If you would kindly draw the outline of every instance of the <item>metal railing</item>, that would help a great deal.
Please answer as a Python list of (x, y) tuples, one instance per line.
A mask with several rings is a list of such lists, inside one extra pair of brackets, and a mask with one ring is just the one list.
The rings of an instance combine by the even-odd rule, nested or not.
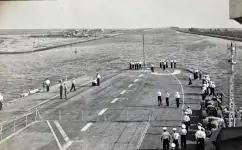
[(35, 122), (36, 120), (37, 122), (37, 118), (39, 114), (37, 108), (36, 110), (27, 114), (25, 114), (19, 117), (15, 118), (12, 120), (5, 122), (1, 124), (0, 125), (0, 142), (6, 138), (21, 130), (22, 130), (28, 126), (29, 125)]

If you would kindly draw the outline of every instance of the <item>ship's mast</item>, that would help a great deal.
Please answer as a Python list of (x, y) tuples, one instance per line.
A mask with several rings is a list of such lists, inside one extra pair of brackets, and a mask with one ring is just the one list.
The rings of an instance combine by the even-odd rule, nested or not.
[(230, 76), (229, 81), (229, 127), (235, 127), (235, 110), (234, 93), (234, 65), (236, 62), (234, 60), (234, 55), (236, 55), (236, 44), (233, 42), (230, 43), (232, 44), (227, 44), (228, 51), (229, 55), (229, 59), (228, 62), (231, 66), (230, 71), (232, 72), (229, 72)]

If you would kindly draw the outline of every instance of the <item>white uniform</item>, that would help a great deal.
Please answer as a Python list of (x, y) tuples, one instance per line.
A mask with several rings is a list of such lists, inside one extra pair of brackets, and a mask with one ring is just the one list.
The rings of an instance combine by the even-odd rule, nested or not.
[(184, 111), (186, 111), (188, 115), (192, 115), (192, 111), (191, 108), (188, 108)]
[(163, 94), (159, 91), (157, 92), (158, 96), (161, 96)]
[(3, 102), (3, 97), (1, 93), (0, 96), (0, 102)]

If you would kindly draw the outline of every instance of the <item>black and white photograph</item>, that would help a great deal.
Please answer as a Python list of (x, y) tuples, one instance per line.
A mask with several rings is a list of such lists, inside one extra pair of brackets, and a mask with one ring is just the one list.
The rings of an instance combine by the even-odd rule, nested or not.
[(0, 150), (242, 150), (242, 0), (0, 0)]

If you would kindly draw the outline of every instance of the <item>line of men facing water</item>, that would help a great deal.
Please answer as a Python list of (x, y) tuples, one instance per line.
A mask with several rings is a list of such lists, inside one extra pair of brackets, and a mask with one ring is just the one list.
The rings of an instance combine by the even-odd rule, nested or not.
[(130, 70), (138, 70), (142, 68), (142, 61), (131, 61), (130, 64), (130, 68), (129, 66)]

